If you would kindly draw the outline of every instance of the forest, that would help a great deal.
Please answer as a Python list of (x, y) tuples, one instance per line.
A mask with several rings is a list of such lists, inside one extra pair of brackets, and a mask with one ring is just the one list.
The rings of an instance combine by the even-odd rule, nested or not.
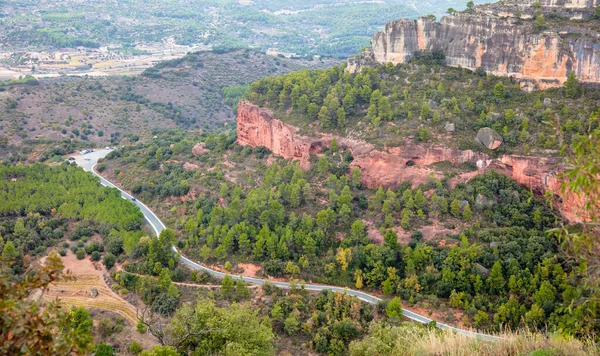
[[(240, 146), (232, 142), (227, 134), (205, 134), (200, 139), (208, 151), (196, 157), (189, 154), (191, 147), (186, 136), (171, 133), (150, 144), (141, 144), (110, 155), (103, 164), (116, 170), (105, 172), (154, 206), (168, 197), (185, 197), (203, 192), (196, 200), (172, 203), (163, 210), (166, 218), (181, 235), (178, 242), (184, 254), (209, 264), (234, 266), (245, 261), (260, 265), (265, 276), (338, 285), (380, 293), (389, 298), (398, 297), (408, 306), (426, 305), (442, 312), (447, 322), (459, 322), (482, 330), (495, 331), (520, 327), (548, 328), (574, 334), (585, 334), (594, 330), (594, 310), (581, 306), (568, 310), (568, 306), (587, 292), (579, 285), (582, 277), (575, 266), (559, 249), (556, 237), (546, 231), (560, 224), (560, 219), (545, 201), (506, 177), (493, 172), (478, 176), (467, 183), (449, 187), (448, 178), (413, 187), (409, 181), (394, 189), (365, 189), (360, 182), (360, 171), (347, 169), (352, 156), (334, 143), (318, 157), (313, 157), (310, 171), (302, 171), (296, 163), (280, 159), (267, 166), (268, 150)], [(205, 168), (189, 172), (170, 162), (186, 160)], [(448, 233), (433, 238), (422, 233), (432, 226)], [(229, 167), (226, 177), (220, 170), (225, 151)], [(175, 184), (185, 184), (185, 191), (174, 189)], [(120, 173), (135, 169), (135, 177)], [(165, 170), (156, 170), (155, 160)], [(168, 213), (185, 210), (185, 215)], [(150, 180), (158, 183), (151, 186), (145, 183)]]
[[(588, 120), (598, 109), (597, 100), (600, 96), (598, 89), (581, 87), (572, 72), (563, 88), (526, 92), (509, 78), (490, 75), (480, 68), (475, 71), (444, 66), (445, 61), (443, 53), (416, 53), (410, 63), (395, 66), (391, 64), (364, 68), (357, 74), (349, 73), (344, 65), (325, 70), (304, 70), (281, 76), (267, 77), (252, 84), (246, 98), (255, 104), (275, 110), (277, 117), (304, 129), (300, 133), (310, 134), (315, 131), (333, 132), (344, 137), (356, 138), (380, 145), (399, 146), (407, 137), (425, 143), (436, 142), (445, 146), (486, 152), (494, 154), (517, 152), (529, 155), (558, 155), (559, 147), (592, 130), (598, 124)], [(503, 143), (498, 149), (492, 151), (473, 141), (478, 129), (489, 127), (502, 137)], [(454, 125), (450, 132), (446, 127), (449, 123)]]

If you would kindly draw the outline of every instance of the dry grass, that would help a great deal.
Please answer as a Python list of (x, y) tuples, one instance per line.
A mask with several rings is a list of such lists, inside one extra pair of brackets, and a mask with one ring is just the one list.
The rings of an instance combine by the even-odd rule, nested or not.
[[(101, 309), (116, 312), (128, 320), (134, 325), (137, 323), (136, 311), (130, 304), (109, 288), (100, 276), (92, 274), (86, 275), (78, 275), (72, 279), (52, 284), (44, 296), (44, 300), (55, 300), (57, 297), (62, 305), (71, 306)], [(99, 293), (95, 298), (90, 295), (91, 288), (96, 288)]]
[(457, 356), (468, 355), (494, 356), (511, 355), (526, 355), (533, 352), (543, 350), (548, 352), (541, 352), (540, 355), (587, 355), (594, 354), (592, 344), (572, 338), (563, 337), (558, 335), (546, 335), (528, 332), (521, 332), (517, 333), (506, 333), (499, 335), (503, 341), (491, 342), (474, 339), (468, 336), (446, 333), (439, 335), (432, 333), (420, 339), (412, 340), (407, 354), (423, 353), (429, 355), (453, 355)]
[(590, 355), (598, 355), (599, 351), (592, 339), (580, 340), (555, 334), (544, 334), (525, 331), (498, 333), (498, 341), (487, 341), (445, 331), (436, 331), (427, 329), (411, 324), (404, 324), (393, 328), (377, 325), (373, 326), (369, 336), (360, 341), (352, 343), (350, 355), (357, 356), (387, 355), (391, 356), (410, 355), (481, 356), (511, 356), (516, 355), (554, 356), (563, 355), (567, 356)]
[[(98, 309), (111, 311), (117, 313), (122, 316), (133, 325), (136, 325), (137, 321), (136, 311), (134, 307), (108, 286), (104, 280), (103, 276), (106, 271), (102, 265), (98, 262), (93, 262), (88, 258), (81, 260), (77, 260), (74, 254), (70, 250), (67, 255), (61, 258), (69, 277), (68, 279), (51, 284), (44, 295), (44, 300), (48, 301), (58, 299), (60, 304), (67, 306), (72, 306)], [(92, 297), (90, 293), (93, 287), (99, 291), (97, 297)]]

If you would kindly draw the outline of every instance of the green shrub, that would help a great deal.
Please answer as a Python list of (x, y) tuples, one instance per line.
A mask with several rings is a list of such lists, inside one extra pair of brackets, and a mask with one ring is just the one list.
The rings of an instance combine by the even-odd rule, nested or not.
[(142, 352), (143, 350), (139, 343), (133, 341), (129, 347), (129, 352), (135, 355), (136, 355)]
[(140, 321), (139, 320), (136, 326), (136, 329), (138, 332), (142, 334), (146, 333), (147, 329), (146, 325), (144, 324)]
[(91, 257), (92, 261), (99, 261), (101, 257), (101, 256), (100, 252), (96, 251), (94, 251), (93, 253), (92, 251)]

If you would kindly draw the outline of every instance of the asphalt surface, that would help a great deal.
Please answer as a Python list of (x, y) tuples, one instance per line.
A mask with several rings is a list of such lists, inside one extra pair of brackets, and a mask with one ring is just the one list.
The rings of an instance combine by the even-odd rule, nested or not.
[[(140, 208), (150, 226), (153, 228), (157, 236), (166, 228), (160, 219), (144, 204), (119, 188), (96, 173), (94, 168), (98, 160), (106, 156), (111, 150), (102, 149), (83, 155), (75, 155), (77, 165), (81, 167), (86, 171), (90, 172), (99, 178), (102, 185), (117, 189), (121, 192), (122, 197), (129, 200)], [(365, 302), (372, 304), (377, 304), (381, 299), (363, 292), (350, 289), (327, 285), (303, 284), (305, 290), (315, 291), (328, 290), (342, 292), (356, 297)], [(458, 328), (442, 323), (436, 322), (438, 327), (442, 329), (451, 330), (457, 333), (486, 340), (493, 341), (501, 340), (499, 337)], [(179, 258), (181, 262), (194, 269), (204, 271), (215, 277), (220, 278), (225, 277), (225, 273), (208, 268), (193, 261), (181, 255), (175, 246), (171, 248), (179, 254)], [(403, 316), (413, 321), (426, 324), (433, 320), (422, 315), (405, 309), (403, 309)], [(264, 284), (268, 280), (263, 279), (237, 276), (239, 275), (229, 275), (235, 280), (241, 280), (260, 285)], [(290, 284), (286, 282), (268, 281), (274, 285), (280, 288), (286, 289), (290, 289)]]

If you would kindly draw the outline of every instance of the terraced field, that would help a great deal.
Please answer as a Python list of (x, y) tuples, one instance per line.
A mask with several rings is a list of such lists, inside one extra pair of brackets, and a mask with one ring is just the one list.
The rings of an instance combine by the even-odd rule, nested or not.
[[(100, 309), (116, 312), (135, 325), (137, 320), (135, 307), (110, 288), (105, 282), (103, 278), (103, 267), (97, 266), (88, 259), (77, 260), (74, 255), (70, 254), (62, 258), (65, 269), (70, 270), (73, 278), (50, 285), (49, 289), (44, 295), (44, 300), (53, 300), (58, 298), (61, 304), (67, 306), (71, 306)], [(90, 292), (93, 288), (97, 289), (98, 295), (93, 298)]]

